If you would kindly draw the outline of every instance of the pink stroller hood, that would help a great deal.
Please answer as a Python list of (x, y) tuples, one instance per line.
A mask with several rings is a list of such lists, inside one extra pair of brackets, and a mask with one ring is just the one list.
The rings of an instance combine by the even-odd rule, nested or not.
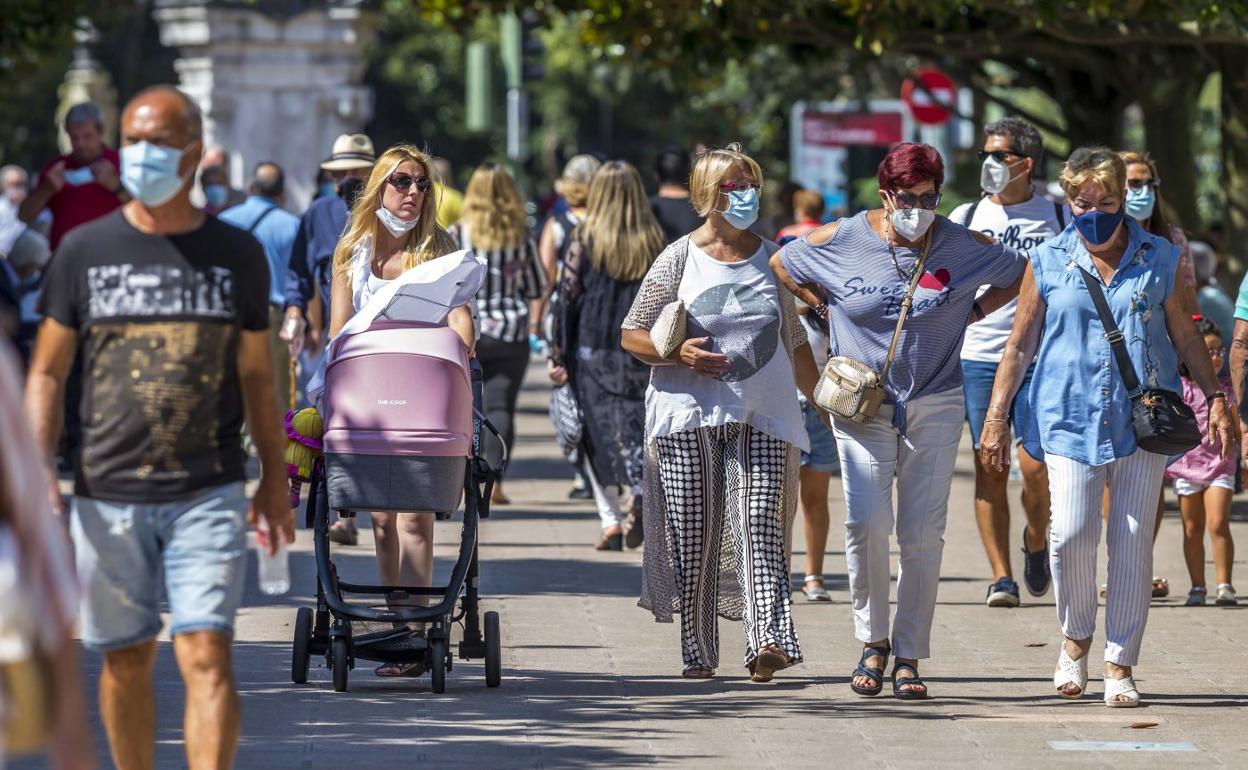
[(447, 326), (416, 325), (380, 321), (365, 331), (343, 338), (337, 354), (325, 371), (325, 390), (321, 407), (325, 422), (324, 449), (327, 454), (355, 454), (401, 456), (470, 456), (473, 425), (473, 408), (467, 349), (457, 333)]

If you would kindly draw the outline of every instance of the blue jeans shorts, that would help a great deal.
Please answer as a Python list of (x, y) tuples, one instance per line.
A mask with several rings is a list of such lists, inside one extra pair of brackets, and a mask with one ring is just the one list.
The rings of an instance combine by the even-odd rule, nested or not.
[[(980, 437), (990, 401), (998, 365), (994, 363), (963, 360), (961, 364), (964, 376), (964, 393), (967, 416), (974, 448), (980, 449)], [(1034, 363), (1028, 370), (1011, 407), (1009, 418), (1016, 443), (1024, 448), (1033, 459), (1043, 462), (1044, 452), (1041, 446), (1038, 424), (1029, 397), (1034, 371)]]
[(819, 408), (801, 399), (802, 413), (811, 448), (809, 452), (801, 452), (800, 464), (802, 468), (816, 471), (834, 473), (839, 471), (840, 466), (835, 437), (832, 431), (820, 420)]
[(152, 639), (161, 631), (161, 587), (163, 582), (172, 619), (171, 635), (206, 630), (232, 635), (235, 615), (241, 602), (246, 568), (247, 503), (242, 482), (203, 489), (180, 501), (160, 503), (127, 503), (74, 497), (71, 526), (79, 578), (83, 586), (81, 633), (85, 645), (100, 650), (119, 649)]

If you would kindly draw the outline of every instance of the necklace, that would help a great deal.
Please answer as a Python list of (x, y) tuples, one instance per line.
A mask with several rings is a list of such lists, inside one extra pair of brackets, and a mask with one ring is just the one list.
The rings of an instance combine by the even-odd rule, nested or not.
[(885, 243), (888, 248), (893, 265), (899, 277), (904, 281), (908, 282), (913, 279), (915, 269), (917, 268), (917, 261), (908, 274), (902, 270), (893, 244), (891, 240), (893, 233), (893, 229), (890, 222), (886, 217), (886, 232)]

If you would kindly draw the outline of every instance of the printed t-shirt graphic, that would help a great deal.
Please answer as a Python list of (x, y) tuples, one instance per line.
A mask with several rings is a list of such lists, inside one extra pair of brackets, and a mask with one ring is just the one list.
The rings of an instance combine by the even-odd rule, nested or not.
[(83, 447), (76, 469), (76, 494), (98, 499), (155, 502), (177, 499), (204, 488), (244, 479), (245, 456), (240, 439), (244, 413), (237, 364), (240, 330), (259, 331), (267, 329), (269, 274), (263, 250), (251, 235), (209, 217), (195, 232), (168, 236), (147, 235), (133, 228), (119, 211), (70, 232), (51, 262), (42, 300), (44, 314), (78, 332), (84, 368), (84, 390), (82, 403)]
[[(714, 350), (728, 356), (730, 367), (720, 378), (725, 381), (737, 382), (751, 377), (770, 361), (776, 350), (779, 337), (780, 318), (774, 302), (762, 293), (748, 286), (735, 284), (719, 284), (702, 292), (687, 308), (689, 337), (693, 338), (708, 336), (712, 338)], [(721, 334), (713, 334), (711, 329), (725, 329)]]

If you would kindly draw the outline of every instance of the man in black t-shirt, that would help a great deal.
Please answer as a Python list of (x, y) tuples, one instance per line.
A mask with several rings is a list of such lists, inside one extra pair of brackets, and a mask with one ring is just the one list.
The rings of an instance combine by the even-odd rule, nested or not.
[(116, 765), (151, 768), (155, 740), (152, 671), (160, 627), (161, 575), (168, 599), (174, 650), (186, 684), (186, 721), (197, 729), (184, 735), (190, 767), (229, 766), (237, 740), (239, 719), (229, 645), (243, 589), (248, 506), (244, 491), (246, 457), (240, 438), (245, 417), (261, 460), (261, 479), (249, 513), (293, 542), (293, 515), (289, 507), (267, 329), (269, 272), (262, 248), (252, 236), (202, 213), (188, 198), (202, 150), (201, 121), (196, 105), (174, 88), (159, 85), (136, 96), (123, 113), (122, 183), (134, 198), (121, 209), (74, 230), (63, 239), (47, 270), (41, 302), (43, 315), (27, 385), (27, 410), (49, 464), (61, 426), (60, 397), (76, 352), (81, 355), (84, 385), (80, 409), (84, 444), (77, 464), (71, 525), (83, 594), (81, 635), (87, 645), (105, 652), (99, 700)]
[(668, 243), (673, 242), (701, 226), (703, 220), (692, 207), (688, 185), (690, 173), (690, 159), (688, 153), (679, 148), (672, 147), (661, 151), (656, 162), (656, 174), (659, 184), (659, 189), (656, 195), (650, 198), (652, 209)]

